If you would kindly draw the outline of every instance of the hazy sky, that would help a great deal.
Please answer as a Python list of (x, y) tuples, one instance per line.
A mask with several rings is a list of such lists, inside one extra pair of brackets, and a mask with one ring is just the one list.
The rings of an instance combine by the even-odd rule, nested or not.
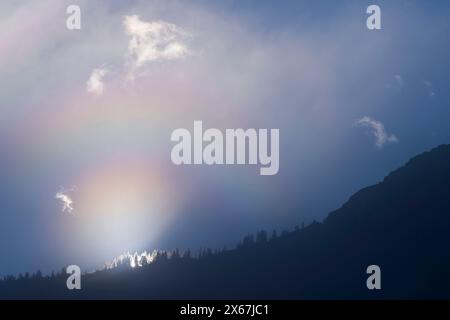
[[(0, 275), (38, 270), (50, 271), (72, 263), (88, 270), (128, 250), (233, 246), (244, 234), (262, 229), (291, 229), (297, 224), (323, 219), (328, 212), (338, 207), (360, 188), (377, 182), (412, 156), (450, 140), (449, 56), (450, 4), (440, 1), (375, 1), (382, 9), (382, 30), (371, 31), (366, 28), (366, 9), (371, 1), (108, 1), (5, 0), (0, 3), (0, 213)], [(178, 128), (193, 129), (193, 120), (202, 120), (205, 128), (280, 128), (280, 170), (276, 176), (260, 176), (256, 166), (174, 166), (170, 159), (172, 131)], [(81, 30), (68, 30), (66, 9), (71, 3), (81, 6)]]

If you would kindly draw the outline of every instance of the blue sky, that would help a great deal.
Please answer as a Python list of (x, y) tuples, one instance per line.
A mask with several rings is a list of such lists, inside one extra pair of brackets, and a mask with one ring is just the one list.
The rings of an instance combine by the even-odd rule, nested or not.
[[(377, 1), (382, 11), (382, 31), (369, 31), (365, 24), (368, 1), (69, 1), (4, 1), (0, 6), (0, 146), (0, 249), (7, 258), (0, 263), (0, 274), (16, 273), (40, 269), (47, 271), (76, 263), (86, 270), (126, 251), (160, 248), (217, 247), (234, 245), (244, 234), (261, 229), (292, 229), (294, 225), (322, 219), (360, 188), (375, 183), (416, 154), (450, 141), (449, 110), (449, 57), (450, 5), (441, 1)], [(176, 167), (170, 161), (170, 133), (177, 128), (191, 128), (194, 120), (202, 120), (207, 128), (280, 128), (280, 172), (275, 176), (262, 178), (254, 167)], [(152, 43), (136, 26), (148, 27), (152, 24), (174, 35), (178, 50), (149, 56)], [(67, 4), (76, 4), (82, 8), (82, 30), (68, 31), (65, 26)], [(73, 198), (73, 212), (62, 211), (61, 201), (54, 196), (63, 190)], [(395, 137), (377, 145), (374, 133), (381, 137)], [(143, 46), (132, 47), (133, 39), (144, 39)]]

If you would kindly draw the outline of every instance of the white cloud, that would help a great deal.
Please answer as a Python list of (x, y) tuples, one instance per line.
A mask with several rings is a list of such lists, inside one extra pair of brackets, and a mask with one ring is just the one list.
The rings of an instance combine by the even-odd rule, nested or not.
[(404, 88), (405, 83), (404, 79), (401, 75), (397, 74), (393, 76), (394, 80), (393, 82), (390, 82), (386, 84), (386, 88), (389, 89), (400, 90), (403, 86)]
[(73, 204), (74, 203), (70, 195), (70, 192), (74, 191), (75, 187), (70, 188), (72, 189), (66, 190), (62, 187), (61, 190), (55, 194), (55, 199), (59, 200), (62, 204), (62, 210), (63, 214), (65, 212), (72, 213), (74, 209)]
[(102, 94), (104, 90), (104, 86), (103, 79), (106, 75), (108, 72), (108, 70), (104, 68), (97, 68), (92, 71), (92, 72), (87, 82), (86, 87), (87, 92), (96, 95), (100, 95)]
[(433, 86), (431, 82), (427, 80), (425, 80), (424, 83), (425, 86), (427, 87), (428, 91), (430, 97), (434, 97), (436, 94), (434, 90)]
[(398, 86), (403, 87), (404, 85), (404, 80), (402, 76), (398, 74), (394, 75), (394, 77), (398, 85)]
[(176, 25), (163, 21), (148, 22), (140, 20), (138, 15), (131, 16), (125, 16), (123, 23), (127, 33), (131, 38), (128, 45), (127, 57), (131, 64), (132, 69), (130, 73), (131, 79), (135, 70), (148, 62), (179, 59), (185, 57), (189, 52), (187, 45), (182, 41), (190, 35)]
[(366, 116), (357, 121), (357, 124), (363, 126), (367, 127), (371, 129), (371, 133), (374, 135), (375, 139), (375, 143), (378, 148), (382, 148), (386, 143), (391, 143), (398, 142), (398, 138), (393, 134), (390, 134), (386, 132), (384, 126), (381, 122), (377, 121), (370, 117)]

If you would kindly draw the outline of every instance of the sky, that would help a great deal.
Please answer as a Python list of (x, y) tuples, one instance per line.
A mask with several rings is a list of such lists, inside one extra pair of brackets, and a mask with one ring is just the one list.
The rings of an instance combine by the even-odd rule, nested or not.
[[(0, 275), (56, 270), (73, 263), (88, 271), (125, 252), (170, 248), (232, 247), (247, 233), (263, 229), (292, 229), (295, 225), (324, 219), (329, 212), (339, 207), (357, 190), (377, 182), (415, 155), (450, 141), (449, 57), (450, 5), (442, 1), (266, 1), (235, 0), (225, 1), (106, 1), (7, 0), (0, 3), (0, 252)], [(171, 161), (171, 133), (178, 128), (192, 129), (194, 120), (201, 120), (205, 128), (276, 128), (280, 130), (280, 170), (275, 176), (261, 176), (256, 166), (176, 166)], [(366, 9), (372, 3), (381, 7), (382, 30), (368, 30)], [(81, 9), (81, 30), (69, 30), (66, 26), (68, 5), (78, 5)]]

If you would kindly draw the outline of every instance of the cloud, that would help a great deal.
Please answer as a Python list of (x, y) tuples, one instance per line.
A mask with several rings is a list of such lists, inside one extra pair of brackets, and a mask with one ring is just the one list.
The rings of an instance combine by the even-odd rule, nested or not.
[(394, 80), (393, 82), (390, 82), (386, 84), (386, 88), (389, 89), (400, 90), (403, 86), (404, 88), (405, 82), (402, 76), (398, 74), (397, 74), (393, 76)]
[(378, 148), (382, 148), (386, 143), (391, 143), (398, 142), (398, 138), (393, 134), (388, 134), (385, 130), (384, 125), (380, 122), (373, 119), (371, 117), (365, 116), (357, 121), (357, 124), (363, 126), (370, 128), (373, 135), (374, 135), (375, 139), (375, 143)]
[(398, 85), (398, 86), (403, 87), (404, 85), (404, 80), (402, 76), (398, 74), (396, 75), (394, 75), (394, 77)]
[(427, 87), (428, 91), (430, 97), (434, 97), (436, 94), (434, 90), (433, 86), (431, 82), (427, 80), (426, 80), (423, 82), (426, 87)]
[(132, 77), (135, 70), (148, 62), (180, 59), (188, 55), (189, 51), (186, 44), (182, 41), (190, 35), (186, 31), (173, 24), (163, 21), (148, 22), (140, 20), (138, 15), (125, 16), (123, 23), (127, 33), (131, 38), (128, 45), (127, 56), (131, 65), (131, 69), (130, 76)]
[(55, 199), (59, 200), (62, 204), (62, 210), (63, 214), (65, 212), (72, 213), (74, 209), (73, 204), (74, 203), (70, 195), (70, 192), (74, 191), (75, 187), (70, 188), (72, 189), (66, 190), (62, 187), (61, 190), (55, 194)]
[(96, 95), (100, 95), (102, 94), (104, 90), (104, 86), (103, 79), (106, 75), (108, 72), (108, 70), (104, 68), (97, 68), (92, 71), (92, 72), (88, 80), (86, 85), (86, 89), (88, 93)]

